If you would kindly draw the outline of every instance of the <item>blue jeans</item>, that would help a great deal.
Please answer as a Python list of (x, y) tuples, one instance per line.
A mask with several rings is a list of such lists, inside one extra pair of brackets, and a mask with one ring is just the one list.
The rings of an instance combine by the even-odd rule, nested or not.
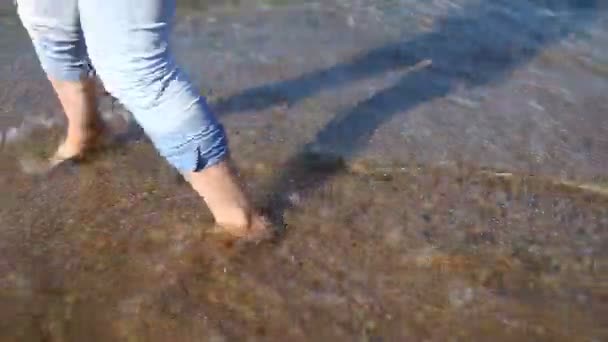
[(43, 69), (51, 79), (67, 81), (77, 81), (87, 76), (90, 60), (106, 89), (130, 111), (149, 137), (160, 154), (182, 173), (200, 170), (218, 163), (224, 159), (228, 153), (227, 139), (223, 128), (209, 108), (205, 100), (177, 65), (170, 51), (169, 36), (176, 5), (175, 0), (17, 0), (19, 17), (30, 36)]

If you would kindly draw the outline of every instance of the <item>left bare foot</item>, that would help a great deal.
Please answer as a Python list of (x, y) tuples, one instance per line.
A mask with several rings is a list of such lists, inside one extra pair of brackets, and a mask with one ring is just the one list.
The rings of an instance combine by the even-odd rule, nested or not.
[(76, 161), (81, 160), (89, 153), (98, 148), (103, 144), (103, 140), (107, 130), (103, 124), (99, 124), (82, 135), (86, 138), (76, 139), (69, 137), (60, 145), (56, 151), (50, 158), (41, 160), (32, 158), (24, 158), (20, 160), (21, 167), (24, 172), (30, 174), (42, 174), (48, 172), (66, 161)]

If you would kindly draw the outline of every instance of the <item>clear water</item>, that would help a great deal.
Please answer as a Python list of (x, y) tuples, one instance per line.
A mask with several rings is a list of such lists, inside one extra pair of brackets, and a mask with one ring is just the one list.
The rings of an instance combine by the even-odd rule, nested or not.
[[(266, 340), (473, 341), (493, 340), (600, 341), (608, 338), (606, 227), (608, 223), (607, 175), (608, 149), (605, 93), (608, 88), (607, 7), (600, 1), (336, 0), (328, 1), (182, 1), (173, 42), (178, 57), (228, 128), (234, 154), (259, 204), (285, 219), (288, 229), (277, 241), (244, 248), (207, 233), (213, 222), (200, 201), (159, 158), (145, 139), (134, 135), (87, 164), (63, 167), (42, 178), (32, 178), (19, 171), (18, 160), (23, 154), (42, 154), (53, 149), (62, 133), (63, 116), (10, 5), (0, 4), (0, 128), (3, 137), (0, 164), (0, 338), (4, 341), (217, 341)], [(101, 109), (118, 133), (124, 133), (126, 112), (105, 98)]]

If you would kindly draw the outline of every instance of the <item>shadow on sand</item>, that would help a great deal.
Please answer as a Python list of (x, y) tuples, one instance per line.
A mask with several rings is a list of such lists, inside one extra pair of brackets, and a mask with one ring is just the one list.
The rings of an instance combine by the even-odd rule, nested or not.
[[(286, 101), (292, 104), (323, 91), (390, 71), (415, 66), (401, 79), (391, 86), (378, 92), (373, 96), (338, 114), (307, 144), (291, 157), (271, 187), (272, 199), (269, 205), (278, 217), (289, 204), (284, 194), (296, 190), (316, 188), (345, 166), (340, 159), (351, 157), (364, 147), (375, 130), (397, 113), (407, 112), (424, 103), (447, 95), (457, 87), (473, 88), (499, 82), (508, 77), (511, 71), (530, 61), (546, 47), (582, 30), (592, 22), (599, 5), (596, 0), (532, 0), (524, 1), (498, 0), (480, 2), (471, 6), (465, 6), (437, 22), (435, 30), (406, 41), (399, 41), (365, 53), (348, 62), (300, 76), (296, 78), (249, 89), (228, 98), (219, 100), (214, 106), (220, 115), (234, 114), (239, 110), (262, 110)], [(310, 152), (313, 146), (340, 146), (341, 156), (334, 161)], [(311, 178), (310, 171), (321, 170)]]

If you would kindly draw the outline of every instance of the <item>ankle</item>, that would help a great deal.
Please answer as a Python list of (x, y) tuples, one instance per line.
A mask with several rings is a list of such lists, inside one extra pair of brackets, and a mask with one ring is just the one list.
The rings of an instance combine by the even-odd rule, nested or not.
[(86, 139), (86, 137), (81, 134), (72, 133), (68, 133), (66, 137), (61, 146), (69, 147), (70, 148), (79, 149), (83, 148), (86, 144), (85, 145)]
[(83, 124), (75, 123), (70, 123), (67, 132), (66, 143), (81, 144), (85, 144), (102, 134), (104, 127), (103, 123), (96, 119), (89, 122)]

